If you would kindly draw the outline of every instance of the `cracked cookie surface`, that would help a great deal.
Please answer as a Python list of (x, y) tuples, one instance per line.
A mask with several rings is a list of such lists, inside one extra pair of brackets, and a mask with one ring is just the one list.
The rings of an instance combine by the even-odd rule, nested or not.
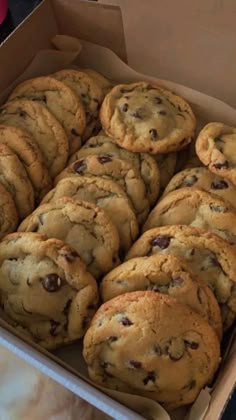
[(33, 139), (39, 147), (42, 153), (45, 165), (49, 172), (50, 176), (54, 177), (65, 167), (68, 157), (68, 141), (66, 133), (62, 126), (48, 109), (39, 102), (25, 99), (18, 99), (5, 103), (0, 109), (0, 123), (17, 127), (25, 130), (30, 133)]
[(24, 131), (18, 128), (4, 125), (0, 125), (0, 144), (4, 144), (10, 148), (18, 157), (24, 166), (24, 167), (33, 186), (35, 193), (36, 201), (44, 196), (48, 192), (52, 185), (52, 181), (46, 168), (44, 164), (41, 152), (37, 145), (32, 139), (30, 135)]
[(234, 245), (236, 251), (236, 212), (231, 204), (216, 196), (196, 188), (182, 188), (171, 192), (163, 197), (154, 208), (149, 215), (143, 227), (143, 231), (159, 226), (174, 225), (188, 225), (210, 231), (216, 234), (226, 240), (232, 245)]
[(73, 69), (65, 69), (57, 72), (52, 75), (53, 77), (69, 86), (79, 98), (84, 107), (86, 118), (86, 126), (85, 130), (83, 134), (83, 140), (84, 140), (90, 137), (94, 131), (96, 127), (98, 118), (98, 112), (104, 96), (102, 90), (97, 82), (87, 74), (81, 71)]
[(127, 85), (119, 85), (114, 87), (104, 100), (100, 112), (100, 117), (102, 126), (105, 132), (116, 140), (118, 144), (125, 148), (136, 152), (165, 153), (176, 151), (181, 149), (190, 143), (196, 127), (196, 119), (189, 105), (184, 99), (161, 87), (144, 82), (140, 82)]
[(228, 126), (222, 123), (209, 123), (200, 132), (196, 141), (196, 152), (201, 162), (209, 168), (209, 170), (218, 175), (227, 179), (236, 185), (236, 154), (235, 150), (236, 136), (236, 128)]
[(86, 126), (86, 121), (84, 109), (82, 104), (77, 96), (67, 85), (52, 77), (44, 76), (28, 80), (22, 83), (16, 87), (10, 96), (9, 100), (24, 98), (36, 101), (38, 101), (49, 109), (50, 112), (55, 116), (65, 129), (69, 143), (69, 149), (70, 155), (81, 146), (81, 138)]
[(145, 185), (139, 173), (131, 163), (125, 160), (120, 159), (106, 153), (106, 154), (91, 155), (80, 159), (71, 164), (56, 177), (55, 182), (56, 183), (64, 178), (72, 176), (95, 176), (110, 180), (119, 185), (128, 196), (132, 204), (139, 223), (141, 224), (145, 221), (149, 211), (149, 203), (146, 197)]
[(137, 257), (125, 262), (112, 270), (103, 279), (100, 286), (100, 293), (104, 302), (122, 294), (135, 291), (150, 290), (171, 296), (180, 302), (189, 306), (207, 320), (214, 329), (221, 340), (222, 334), (222, 323), (219, 306), (212, 292), (191, 270), (182, 258), (171, 255), (163, 255), (157, 254), (149, 257)]
[(218, 176), (210, 171), (204, 167), (198, 167), (196, 168), (186, 169), (176, 174), (170, 181), (163, 193), (163, 197), (168, 193), (177, 189), (187, 187), (192, 187), (197, 188), (218, 196), (231, 204), (236, 209), (236, 187), (229, 181)]
[(21, 333), (29, 335), (35, 341), (46, 348), (54, 348), (75, 341), (83, 336), (94, 313), (98, 302), (98, 292), (95, 280), (87, 270), (84, 264), (74, 249), (57, 239), (49, 239), (45, 236), (37, 233), (14, 233), (6, 236), (0, 244), (0, 303), (5, 315), (10, 323)]
[(109, 271), (119, 263), (118, 250), (119, 252), (119, 236), (116, 228), (107, 214), (100, 208), (91, 203), (86, 202), (69, 198), (61, 198), (52, 203), (41, 205), (19, 225), (18, 231), (25, 232), (36, 232), (45, 234), (49, 238), (54, 238), (62, 240), (76, 250), (93, 276), (98, 279), (103, 275)]
[(16, 229), (18, 222), (18, 215), (14, 201), (11, 195), (1, 183), (0, 184), (0, 239), (1, 239), (7, 234), (14, 231)]
[(193, 402), (203, 387), (211, 381), (220, 361), (220, 350), (218, 338), (210, 325), (198, 314), (193, 311), (187, 306), (178, 302), (174, 298), (150, 291), (139, 291), (121, 295), (107, 302), (100, 307), (93, 319), (84, 339), (83, 355), (88, 367), (90, 378), (100, 385), (125, 392), (137, 394), (153, 399), (163, 404), (166, 408), (171, 409)]
[(234, 321), (236, 316), (236, 252), (231, 245), (221, 238), (211, 232), (201, 229), (188, 226), (179, 225), (177, 226), (165, 226), (151, 229), (145, 232), (134, 244), (126, 256), (126, 260), (136, 257), (157, 254), (170, 254), (184, 257), (192, 270), (196, 274), (211, 287), (220, 306), (224, 330), (228, 329)]
[(16, 207), (20, 220), (21, 220), (34, 210), (34, 190), (23, 165), (17, 156), (9, 147), (4, 144), (0, 144), (0, 182), (6, 189), (11, 195), (15, 203)]
[(146, 153), (134, 153), (130, 151), (124, 149), (119, 146), (109, 137), (105, 135), (101, 134), (89, 139), (83, 146), (83, 147), (72, 155), (68, 163), (72, 163), (81, 158), (93, 155), (94, 154), (108, 154), (115, 157), (128, 161), (133, 164), (135, 168), (140, 174), (145, 184), (146, 191), (146, 195), (150, 203), (150, 206), (154, 204), (158, 196), (160, 188), (160, 182), (161, 175), (159, 172), (159, 168), (155, 161), (153, 157)]
[(96, 177), (82, 177), (74, 176), (68, 178), (62, 179), (53, 190), (50, 191), (43, 199), (42, 203), (55, 202), (58, 198), (69, 197), (93, 203), (107, 212), (119, 232), (120, 242), (121, 249), (127, 252), (133, 242), (137, 238), (138, 232), (138, 223), (130, 201), (120, 186), (119, 186), (112, 181)]

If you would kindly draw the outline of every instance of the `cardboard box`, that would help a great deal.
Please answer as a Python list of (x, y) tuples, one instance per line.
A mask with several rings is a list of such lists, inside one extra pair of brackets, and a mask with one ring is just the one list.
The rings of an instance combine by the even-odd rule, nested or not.
[[(189, 88), (170, 82), (158, 80), (186, 97), (192, 104), (202, 123), (214, 118), (236, 126), (236, 111), (225, 104), (191, 89), (198, 89), (224, 100), (232, 105), (236, 105), (236, 98), (233, 87), (235, 83), (236, 63), (234, 56), (235, 41), (234, 16), (236, 6), (233, 0), (223, 2), (208, 0), (203, 4), (181, 0), (176, 5), (170, 0), (162, 1), (122, 0), (115, 2), (120, 4), (121, 9), (114, 5), (75, 0), (44, 0), (37, 8), (0, 47), (0, 100), (6, 99), (10, 86), (20, 80), (19, 76), (23, 73), (23, 78), (44, 74), (69, 64), (77, 54), (79, 47), (75, 40), (56, 38), (57, 48), (64, 51), (52, 51), (51, 40), (59, 33), (82, 39), (82, 52), (79, 56), (79, 64), (94, 67), (108, 76), (112, 74), (117, 81), (129, 81), (145, 77), (126, 66), (120, 59), (127, 61), (137, 69), (153, 76), (187, 84)], [(92, 385), (86, 375), (86, 369), (79, 354), (81, 349), (77, 344), (58, 351), (53, 356), (34, 345), (28, 343), (26, 339), (20, 339), (14, 330), (1, 321), (0, 332), (0, 343), (72, 391), (112, 417), (119, 419), (137, 419), (142, 418), (169, 419), (168, 414), (156, 403), (145, 398), (132, 396), (107, 390), (101, 390)], [(199, 419), (216, 420), (220, 417), (235, 385), (236, 371), (235, 342), (223, 365), (210, 398), (207, 390), (202, 392), (198, 401), (189, 414), (189, 419), (194, 420)], [(186, 412), (174, 413), (173, 419), (182, 419)], [(117, 56), (106, 49), (97, 47), (85, 41), (98, 44), (112, 50)], [(30, 64), (36, 55), (36, 59)]]

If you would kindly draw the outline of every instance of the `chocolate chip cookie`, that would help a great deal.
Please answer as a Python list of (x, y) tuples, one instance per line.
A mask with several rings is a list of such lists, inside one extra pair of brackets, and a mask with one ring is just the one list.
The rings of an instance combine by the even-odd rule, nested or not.
[(149, 203), (145, 194), (145, 185), (139, 173), (132, 164), (126, 160), (119, 159), (109, 154), (100, 154), (98, 155), (93, 155), (81, 158), (70, 165), (56, 177), (55, 182), (56, 183), (62, 179), (72, 176), (96, 176), (110, 180), (118, 184), (128, 196), (132, 204), (137, 217), (138, 222), (141, 224), (145, 221), (149, 211)]
[(236, 128), (228, 126), (222, 123), (208, 123), (201, 131), (198, 136), (196, 143), (196, 152), (200, 160), (214, 173), (227, 179), (236, 185), (236, 154), (235, 150), (236, 136)]
[(196, 188), (181, 188), (168, 194), (157, 204), (150, 214), (143, 228), (143, 231), (159, 226), (184, 224), (208, 230), (218, 235), (226, 240), (232, 245), (236, 246), (236, 210), (228, 203), (216, 196)]
[(140, 82), (127, 85), (121, 85), (115, 86), (105, 98), (101, 107), (100, 116), (102, 126), (105, 132), (116, 140), (118, 144), (125, 148), (136, 152), (165, 153), (176, 151), (181, 149), (191, 142), (196, 126), (196, 119), (188, 103), (182, 98), (171, 92), (156, 85), (144, 82)]
[(177, 225), (179, 226), (170, 226), (155, 228), (148, 230), (137, 240), (128, 253), (126, 259), (128, 260), (135, 257), (144, 256), (148, 256), (154, 254), (167, 254), (178, 255), (184, 257), (193, 271), (212, 289), (220, 306), (224, 329), (227, 330), (231, 325), (235, 319), (236, 315), (236, 252), (228, 242), (212, 233), (199, 228)]
[(164, 407), (170, 410), (194, 401), (203, 387), (211, 382), (220, 361), (220, 350), (218, 338), (211, 326), (198, 314), (186, 305), (178, 302), (172, 297), (149, 291), (138, 291), (121, 295), (107, 302), (100, 307), (93, 319), (84, 339), (83, 355), (88, 367), (90, 377), (94, 382), (106, 387), (147, 397), (162, 403)]
[(34, 193), (32, 185), (28, 177), (23, 165), (17, 156), (9, 147), (4, 144), (0, 144), (0, 182), (6, 189), (11, 195), (15, 203), (16, 207), (20, 220), (21, 220), (25, 217), (30, 213), (31, 213), (34, 207)]
[(76, 250), (93, 276), (98, 279), (114, 267), (119, 263), (118, 250), (119, 252), (119, 236), (116, 228), (107, 214), (100, 208), (91, 203), (86, 202), (64, 197), (55, 201), (54, 203), (44, 204), (40, 206), (28, 217), (19, 226), (18, 231), (33, 232), (37, 232), (45, 234), (49, 238), (56, 238), (62, 240)]
[(132, 205), (126, 194), (123, 192), (122, 188), (112, 181), (96, 177), (79, 177), (76, 176), (67, 178), (61, 180), (54, 189), (49, 192), (44, 198), (42, 202), (43, 203), (55, 202), (58, 198), (66, 197), (91, 202), (106, 211), (117, 228), (120, 238), (120, 245), (122, 250), (127, 252), (133, 242), (137, 238), (138, 232), (138, 225), (136, 217), (133, 210)]
[(159, 193), (160, 185), (160, 175), (162, 178), (162, 174), (160, 174), (156, 163), (153, 157), (146, 153), (134, 153), (124, 149), (120, 147), (109, 137), (104, 134), (100, 134), (91, 138), (85, 143), (83, 147), (72, 155), (69, 162), (72, 163), (81, 158), (89, 156), (93, 154), (108, 154), (115, 157), (128, 161), (133, 164), (135, 168), (140, 174), (145, 184), (146, 190), (146, 195), (149, 201), (151, 206), (155, 203)]
[(101, 296), (103, 301), (109, 300), (121, 294), (141, 290), (150, 290), (169, 295), (173, 297), (180, 302), (188, 305), (208, 321), (215, 330), (220, 340), (222, 336), (222, 323), (219, 306), (211, 290), (194, 274), (190, 270), (184, 259), (171, 255), (157, 255), (159, 254), (148, 257), (144, 257), (134, 258), (126, 262), (115, 268), (103, 278), (100, 287)]
[(26, 132), (18, 128), (12, 127), (10, 126), (0, 125), (0, 144), (4, 144), (7, 146), (16, 154), (23, 165), (32, 184), (35, 192), (35, 196), (36, 202), (41, 198), (48, 192), (52, 185), (52, 181), (46, 168), (44, 164), (41, 152), (37, 145), (33, 140), (31, 136)]
[(216, 195), (228, 202), (236, 209), (236, 188), (231, 182), (220, 177), (214, 174), (204, 167), (199, 167), (197, 168), (186, 169), (176, 174), (171, 180), (164, 191), (163, 196), (172, 191), (185, 187), (194, 187)]
[(52, 77), (46, 76), (38, 77), (24, 82), (17, 86), (12, 93), (9, 99), (11, 100), (24, 98), (39, 102), (45, 106), (52, 113), (65, 129), (69, 143), (69, 150), (70, 154), (77, 150), (81, 145), (81, 138), (86, 126), (86, 121), (85, 112), (82, 104), (76, 94), (64, 83)]
[(50, 349), (75, 341), (83, 336), (95, 311), (98, 301), (98, 293), (95, 280), (88, 271), (75, 250), (58, 239), (49, 239), (45, 236), (37, 233), (14, 233), (6, 236), (0, 244), (0, 301), (1, 307), (11, 323), (22, 333), (28, 332), (32, 339), (44, 347)]
[(65, 167), (68, 157), (68, 141), (66, 133), (62, 126), (48, 109), (39, 102), (25, 99), (20, 99), (5, 103), (0, 109), (0, 123), (17, 127), (27, 131), (32, 137), (39, 147), (42, 153), (45, 165), (47, 168), (51, 177), (56, 176)]
[(86, 128), (83, 134), (83, 139), (85, 140), (91, 136), (95, 128), (98, 117), (98, 112), (104, 96), (102, 90), (95, 80), (85, 73), (74, 69), (64, 69), (53, 74), (53, 77), (69, 86), (79, 98), (83, 105), (85, 110), (86, 120)]
[(14, 231), (16, 229), (18, 222), (18, 215), (14, 201), (11, 195), (1, 183), (0, 184), (0, 239), (1, 239), (7, 234)]

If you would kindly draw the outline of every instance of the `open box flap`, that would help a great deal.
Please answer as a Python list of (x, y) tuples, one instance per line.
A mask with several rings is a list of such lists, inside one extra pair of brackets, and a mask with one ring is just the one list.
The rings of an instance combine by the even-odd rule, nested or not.
[(180, 0), (176, 1), (170, 0), (98, 0), (102, 3), (120, 5), (122, 11), (128, 59), (129, 64), (140, 72), (176, 82), (193, 88), (219, 98), (236, 107), (236, 90), (235, 85), (236, 63), (235, 57), (236, 47), (236, 35), (235, 31), (236, 13), (236, 0), (208, 0), (202, 1)]

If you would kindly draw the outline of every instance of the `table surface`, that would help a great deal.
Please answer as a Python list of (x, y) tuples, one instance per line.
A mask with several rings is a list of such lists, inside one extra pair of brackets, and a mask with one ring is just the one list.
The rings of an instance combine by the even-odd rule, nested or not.
[[(4, 40), (16, 27), (42, 0), (9, 0), (9, 11), (6, 19), (0, 27), (0, 43), (4, 41)], [(236, 390), (232, 398), (231, 398), (222, 418), (222, 420), (236, 420)]]

